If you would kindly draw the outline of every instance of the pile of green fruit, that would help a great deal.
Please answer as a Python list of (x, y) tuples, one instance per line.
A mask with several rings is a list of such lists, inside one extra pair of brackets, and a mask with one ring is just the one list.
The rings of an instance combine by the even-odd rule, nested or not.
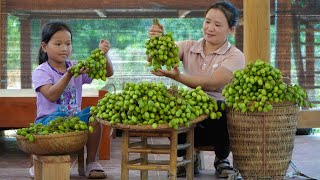
[(86, 122), (82, 121), (77, 117), (57, 117), (57, 118), (51, 121), (50, 121), (49, 125), (44, 125), (41, 123), (38, 124), (30, 123), (28, 127), (19, 129), (17, 131), (17, 135), (19, 135), (23, 136), (31, 142), (35, 142), (35, 135), (41, 135), (58, 134), (71, 132), (75, 132), (88, 130), (92, 133), (93, 131), (93, 127), (86, 124)]
[(283, 81), (283, 77), (279, 69), (277, 69), (265, 62), (258, 59), (255, 63), (250, 62), (244, 69), (240, 70), (234, 71), (233, 76), (233, 80), (223, 89), (222, 94), (225, 98), (225, 102), (229, 108), (232, 108), (239, 111), (244, 112), (248, 111), (253, 112), (267, 112), (273, 109), (273, 103), (281, 103), (287, 101), (293, 102), (301, 106), (308, 107), (308, 106), (312, 108), (313, 104), (307, 102), (307, 94), (305, 90), (298, 85), (293, 85), (287, 84)]
[[(171, 32), (156, 37), (154, 36), (149, 39), (145, 42), (146, 54), (150, 56), (149, 57), (151, 60), (148, 65), (153, 67), (155, 71), (159, 69), (163, 69), (161, 67), (166, 65), (166, 70), (171, 70), (175, 65), (179, 65), (179, 61), (180, 61), (178, 56), (179, 50), (178, 46), (176, 45)], [(158, 25), (160, 26), (157, 19), (155, 19), (153, 23), (154, 25)]]
[(99, 50), (99, 48), (96, 48), (96, 49), (92, 51), (90, 56), (85, 60), (78, 61), (75, 65), (71, 67), (71, 72), (74, 76), (74, 78), (77, 78), (79, 76), (79, 72), (82, 67), (88, 68), (89, 70), (87, 75), (93, 79), (100, 79), (104, 81), (106, 81), (106, 76), (107, 72), (106, 67), (106, 59), (104, 55), (104, 52)]
[(114, 124), (119, 123), (133, 125), (152, 125), (153, 128), (157, 128), (159, 124), (166, 124), (175, 129), (182, 125), (189, 127), (190, 121), (201, 115), (207, 114), (213, 119), (219, 119), (222, 115), (216, 101), (205, 93), (200, 87), (191, 90), (182, 88), (178, 89), (175, 85), (168, 88), (160, 82), (157, 83), (142, 82), (138, 83), (126, 83), (123, 92), (115, 94), (107, 93), (104, 98), (100, 99), (97, 105), (92, 107), (90, 113), (100, 119), (110, 121), (110, 124)]

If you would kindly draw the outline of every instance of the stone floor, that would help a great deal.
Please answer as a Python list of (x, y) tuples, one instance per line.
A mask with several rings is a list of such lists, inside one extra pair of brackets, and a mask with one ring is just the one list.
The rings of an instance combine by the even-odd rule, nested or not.
[[(31, 165), (29, 155), (21, 151), (17, 145), (15, 138), (9, 135), (3, 135), (0, 138), (0, 180), (24, 180), (31, 179), (28, 172), (28, 169)], [(310, 135), (306, 136), (296, 136), (293, 155), (292, 156), (292, 160), (296, 167), (303, 173), (315, 179), (320, 179), (320, 135)], [(111, 160), (100, 160), (100, 162), (108, 176), (107, 179), (114, 180), (120, 180), (121, 164), (121, 152), (120, 148), (121, 142), (121, 138), (118, 137), (112, 140)], [(215, 171), (212, 163), (214, 159), (214, 152), (203, 152), (205, 161), (204, 163), (205, 169), (200, 171), (201, 174), (193, 179), (197, 180), (212, 180), (219, 179), (215, 177)], [(156, 180), (168, 179), (166, 172), (160, 171), (150, 171), (147, 179)], [(77, 163), (76, 156), (72, 154), (71, 173), (71, 179), (87, 179), (77, 175)], [(129, 176), (131, 180), (139, 179), (140, 171), (130, 171)], [(165, 158), (164, 155), (153, 155), (150, 158), (158, 159)], [(158, 143), (164, 140), (161, 139), (154, 138), (149, 141)], [(289, 179), (307, 179), (300, 176), (297, 176), (292, 178), (286, 178)], [(289, 167), (288, 172), (293, 172), (293, 168)], [(177, 178), (181, 180), (185, 178)], [(232, 159), (231, 154), (229, 159)]]

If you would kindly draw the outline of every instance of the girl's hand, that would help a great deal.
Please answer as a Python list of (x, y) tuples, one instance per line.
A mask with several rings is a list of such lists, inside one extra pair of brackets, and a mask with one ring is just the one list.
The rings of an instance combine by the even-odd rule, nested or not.
[(111, 46), (108, 40), (107, 39), (105, 40), (102, 39), (99, 44), (99, 49), (104, 52), (104, 56), (107, 52), (108, 53), (109, 50)]
[(178, 66), (179, 65), (175, 65), (173, 69), (169, 71), (168, 70), (160, 69), (156, 70), (158, 71), (151, 70), (151, 73), (158, 76), (163, 76), (168, 77), (172, 79), (176, 79), (180, 74), (180, 72)]
[(88, 73), (89, 69), (90, 68), (82, 67), (79, 72), (79, 74), (84, 74)]
[(159, 25), (161, 26), (156, 25), (152, 25), (149, 30), (149, 37), (158, 36), (162, 35), (163, 31), (163, 26)]
[[(88, 73), (89, 69), (89, 68), (82, 67), (79, 71), (79, 74), (84, 74)], [(69, 74), (74, 75), (71, 71), (71, 67), (69, 67), (67, 71)]]

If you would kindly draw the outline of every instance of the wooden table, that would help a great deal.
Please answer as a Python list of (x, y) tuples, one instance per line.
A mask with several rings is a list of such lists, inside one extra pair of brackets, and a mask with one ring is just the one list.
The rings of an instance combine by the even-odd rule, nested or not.
[[(124, 125), (122, 124), (110, 125), (109, 121), (102, 120), (98, 118), (96, 119), (101, 123), (118, 129), (122, 129), (122, 139), (121, 148), (122, 152), (121, 169), (121, 180), (129, 180), (129, 170), (140, 170), (141, 179), (146, 180), (148, 179), (148, 170), (159, 171), (168, 171), (170, 180), (177, 180), (177, 167), (182, 166), (186, 167), (186, 173), (187, 180), (192, 180), (194, 175), (194, 162), (193, 158), (194, 150), (194, 128), (197, 122), (199, 122), (207, 118), (207, 115), (202, 115), (191, 122), (189, 127), (181, 126), (176, 130), (170, 127), (166, 124), (158, 125), (158, 128), (154, 129), (149, 125)], [(170, 144), (148, 144), (148, 137), (166, 138), (170, 138)], [(169, 160), (148, 160), (148, 154), (169, 154)], [(177, 162), (177, 150), (186, 150), (186, 159)], [(178, 144), (178, 134), (186, 132), (186, 144)], [(141, 157), (131, 160), (129, 158), (131, 153), (139, 153)], [(141, 140), (133, 142), (131, 141), (133, 137)]]

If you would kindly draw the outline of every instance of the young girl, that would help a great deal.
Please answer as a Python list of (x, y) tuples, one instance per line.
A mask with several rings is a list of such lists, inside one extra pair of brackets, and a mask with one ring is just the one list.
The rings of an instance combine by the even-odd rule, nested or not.
[[(83, 121), (88, 123), (90, 108), (90, 106), (81, 111), (82, 89), (82, 85), (92, 83), (92, 79), (86, 75), (89, 69), (81, 68), (78, 77), (74, 78), (70, 70), (70, 68), (78, 62), (69, 60), (72, 50), (72, 34), (68, 25), (62, 22), (50, 22), (42, 29), (42, 35), (41, 46), (39, 52), (39, 66), (32, 72), (32, 79), (35, 90), (37, 94), (37, 115), (35, 123), (40, 123), (47, 124), (58, 116), (65, 116), (76, 115)], [(100, 164), (95, 160), (101, 137), (101, 124), (96, 121), (90, 124), (94, 127), (94, 132), (88, 134), (87, 151), (87, 161), (86, 176), (89, 178), (105, 178), (106, 176)], [(113, 76), (113, 67), (111, 61), (107, 55), (110, 48), (109, 40), (101, 40), (99, 44), (99, 49), (105, 53), (107, 62), (106, 63), (107, 77)], [(33, 167), (30, 171), (32, 175)]]

